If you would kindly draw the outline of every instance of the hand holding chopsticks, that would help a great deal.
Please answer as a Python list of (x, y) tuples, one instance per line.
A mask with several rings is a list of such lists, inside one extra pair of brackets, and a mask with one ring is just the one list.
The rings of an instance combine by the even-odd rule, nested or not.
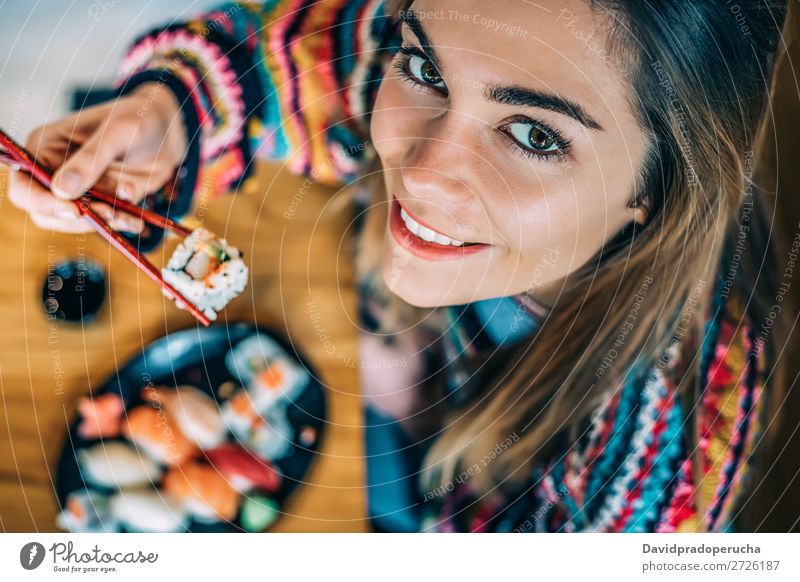
[[(90, 203), (94, 200), (105, 202), (113, 208), (124, 212), (155, 226), (175, 232), (183, 236), (191, 235), (191, 230), (159, 214), (94, 189), (89, 189), (85, 194), (73, 201), (81, 216), (85, 218), (96, 232), (102, 236), (149, 277), (160, 285), (165, 293), (181, 305), (202, 323), (206, 326), (210, 325), (210, 319), (201, 310), (170, 284), (164, 281), (160, 271), (125, 238), (112, 228), (91, 208)], [(4, 132), (0, 129), (0, 162), (29, 174), (46, 189), (51, 190), (52, 184), (52, 175), (50, 171), (37, 164), (29, 153)]]

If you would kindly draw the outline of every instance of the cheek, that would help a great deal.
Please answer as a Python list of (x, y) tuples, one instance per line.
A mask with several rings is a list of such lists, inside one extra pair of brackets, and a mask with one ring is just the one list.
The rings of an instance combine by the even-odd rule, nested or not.
[(510, 171), (505, 174), (506, 184), (496, 187), (492, 193), (491, 202), (487, 207), (492, 215), (492, 219), (511, 255), (535, 256), (546, 246), (559, 246), (562, 257), (573, 253), (573, 249), (602, 242), (602, 219), (603, 209), (590, 204), (585, 192), (577, 192), (571, 179), (567, 177), (541, 174), (537, 177), (534, 169), (529, 168), (518, 176), (513, 176)]
[(421, 125), (425, 122), (422, 113), (423, 109), (413, 107), (420, 102), (409, 95), (409, 91), (400, 80), (388, 76), (382, 83), (375, 100), (370, 130), (373, 144), (380, 158), (385, 162), (389, 160), (398, 160), (409, 146), (409, 138), (421, 135)]
[(604, 184), (604, 177), (598, 174), (575, 180), (558, 179), (551, 181), (545, 179), (526, 193), (527, 202), (517, 204), (515, 209), (510, 206), (506, 207), (498, 218), (509, 238), (509, 246), (519, 253), (511, 253), (511, 260), (520, 259), (524, 271), (535, 270), (545, 281), (562, 277), (576, 270), (592, 258), (630, 219), (624, 210), (626, 194), (630, 189), (630, 181), (620, 176), (605, 175), (606, 189), (614, 189), (617, 193), (613, 195), (595, 184)]

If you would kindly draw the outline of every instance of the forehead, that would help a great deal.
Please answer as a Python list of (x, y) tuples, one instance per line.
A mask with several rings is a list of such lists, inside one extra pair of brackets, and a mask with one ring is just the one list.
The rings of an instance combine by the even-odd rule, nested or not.
[[(409, 9), (416, 13), (432, 44), (441, 58), (445, 76), (458, 75), (475, 82), (519, 86), (545, 90), (577, 100), (591, 113), (601, 116), (612, 111), (619, 113), (627, 101), (629, 66), (608, 50), (608, 18), (591, 7), (589, 0), (492, 0), (490, 4), (484, 0), (416, 0)], [(405, 38), (414, 38), (409, 31)]]

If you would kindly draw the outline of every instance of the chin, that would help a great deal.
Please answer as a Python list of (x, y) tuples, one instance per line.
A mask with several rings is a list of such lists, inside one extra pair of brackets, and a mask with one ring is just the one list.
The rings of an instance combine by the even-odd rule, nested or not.
[(449, 301), (429, 285), (419, 285), (415, 277), (408, 276), (410, 273), (398, 273), (393, 267), (391, 263), (384, 262), (384, 266), (382, 270), (382, 278), (385, 285), (392, 293), (410, 305), (421, 308), (433, 308), (451, 304)]

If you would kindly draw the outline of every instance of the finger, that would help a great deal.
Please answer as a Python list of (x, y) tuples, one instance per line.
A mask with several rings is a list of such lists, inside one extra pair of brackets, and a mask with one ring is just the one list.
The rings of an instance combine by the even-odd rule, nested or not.
[(146, 196), (145, 188), (140, 184), (128, 179), (124, 179), (119, 181), (116, 190), (116, 196), (123, 200), (136, 203)]
[(119, 211), (114, 211), (108, 204), (96, 202), (91, 204), (92, 209), (114, 230), (138, 234), (144, 229), (144, 224), (142, 220), (126, 213)]
[[(46, 230), (69, 233), (80, 233), (92, 231), (92, 226), (73, 208), (67, 208), (63, 214), (59, 212), (43, 214), (37, 213), (30, 213), (31, 221), (38, 227)], [(99, 217), (110, 226), (113, 230), (137, 234), (143, 230), (144, 224), (141, 220), (123, 213), (112, 211), (110, 207), (102, 203), (93, 203), (92, 207)]]
[(62, 199), (73, 199), (78, 197), (95, 184), (115, 159), (123, 155), (125, 151), (125, 145), (130, 141), (130, 131), (127, 124), (119, 120), (111, 120), (89, 138), (55, 173), (53, 179), (53, 192)]
[(84, 219), (64, 220), (56, 219), (49, 217), (32, 214), (30, 216), (31, 220), (37, 228), (53, 232), (57, 232), (73, 234), (78, 233), (83, 233), (91, 231), (92, 227)]
[(51, 192), (40, 185), (30, 176), (21, 172), (11, 172), (9, 176), (9, 199), (14, 206), (26, 212), (53, 219), (64, 219), (68, 220), (77, 218), (79, 214), (73, 203), (60, 200), (54, 197)]
[(113, 192), (117, 197), (137, 204), (148, 195), (158, 191), (165, 185), (172, 176), (174, 170), (169, 169), (165, 164), (158, 163), (143, 165), (137, 165), (115, 162), (103, 176), (97, 184), (98, 189), (108, 192)]

